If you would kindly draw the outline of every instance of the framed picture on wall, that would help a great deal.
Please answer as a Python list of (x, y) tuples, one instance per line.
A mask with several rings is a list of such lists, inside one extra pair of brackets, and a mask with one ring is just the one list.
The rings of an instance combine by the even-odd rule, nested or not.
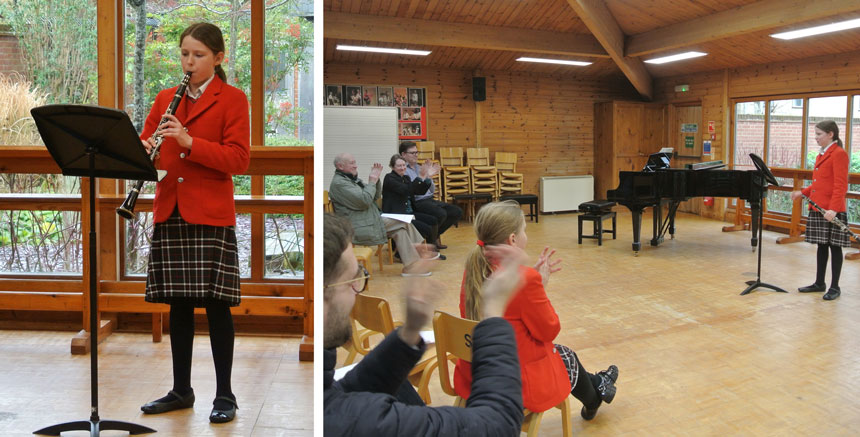
[(408, 88), (408, 106), (419, 107), (424, 106), (424, 88)]
[(362, 86), (363, 96), (363, 106), (378, 106), (377, 99), (377, 88), (374, 86)]
[(394, 87), (394, 94), (395, 106), (408, 106), (408, 102), (407, 89), (406, 87)]
[(334, 106), (340, 106), (343, 104), (342, 95), (342, 85), (325, 85), (326, 93), (325, 105)]
[(401, 123), (400, 126), (402, 139), (411, 139), (418, 138), (422, 137), (422, 128), (421, 123)]
[(377, 87), (378, 101), (378, 106), (394, 106), (394, 96), (392, 87)]
[(361, 86), (345, 86), (346, 92), (344, 98), (347, 106), (362, 106), (362, 101)]
[(400, 110), (400, 121), (418, 121), (422, 120), (421, 107), (401, 107)]

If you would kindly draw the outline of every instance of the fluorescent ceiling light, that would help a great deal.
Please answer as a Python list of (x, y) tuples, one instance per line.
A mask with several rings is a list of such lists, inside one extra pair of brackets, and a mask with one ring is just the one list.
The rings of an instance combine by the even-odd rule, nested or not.
[(649, 63), (656, 64), (661, 64), (671, 62), (703, 56), (708, 55), (705, 53), (692, 51), (688, 52), (669, 56), (647, 60), (643, 62)]
[(431, 53), (431, 51), (402, 49), (378, 47), (355, 46), (347, 45), (337, 45), (337, 49), (340, 50), (356, 51), (369, 52), (383, 53), (407, 55), (416, 55), (425, 56)]
[(516, 61), (529, 62), (545, 63), (556, 64), (571, 65), (578, 66), (587, 66), (593, 64), (590, 62), (575, 61), (565, 60), (549, 59), (539, 58), (525, 57), (521, 57), (515, 60), (518, 60)]
[(852, 20), (813, 27), (803, 29), (769, 35), (772, 37), (787, 40), (827, 33), (844, 30), (860, 27), (860, 19), (854, 19)]

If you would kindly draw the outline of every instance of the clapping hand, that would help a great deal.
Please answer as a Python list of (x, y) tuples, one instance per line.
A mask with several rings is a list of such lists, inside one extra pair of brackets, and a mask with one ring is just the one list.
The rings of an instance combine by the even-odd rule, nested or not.
[(534, 267), (541, 274), (544, 287), (548, 284), (549, 278), (551, 274), (560, 271), (562, 267), (556, 267), (562, 260), (551, 261), (551, 257), (555, 254), (556, 250), (545, 247)]
[(499, 317), (503, 315), (506, 307), (515, 290), (519, 289), (523, 281), (523, 277), (518, 267), (527, 260), (527, 256), (523, 250), (515, 246), (503, 244), (487, 246), (484, 250), (485, 255), (491, 263), (497, 266), (493, 273), (484, 282), (481, 292), (483, 301), (482, 310), (484, 319), (492, 317)]
[(374, 184), (378, 181), (382, 171), (383, 167), (381, 163), (374, 163), (368, 177), (368, 181), (370, 184)]
[[(427, 277), (407, 277), (403, 283), (403, 292), (406, 310), (406, 319), (398, 334), (402, 341), (410, 345), (417, 345), (420, 341), (420, 331), (431, 320), (438, 301), (442, 295), (445, 288), (441, 282)], [(432, 264), (430, 260), (422, 260), (415, 263), (423, 263)]]

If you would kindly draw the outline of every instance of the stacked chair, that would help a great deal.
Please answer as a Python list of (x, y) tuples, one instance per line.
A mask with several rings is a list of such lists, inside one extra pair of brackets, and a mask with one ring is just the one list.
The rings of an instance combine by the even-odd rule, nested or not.
[(495, 164), (497, 171), (497, 198), (507, 194), (522, 194), (523, 184), (523, 173), (516, 173), (516, 169), (517, 157), (516, 153), (506, 152), (495, 152)]
[[(418, 153), (417, 159), (419, 164), (423, 164), (428, 159), (435, 163), (440, 163), (435, 157), (435, 142), (431, 141), (425, 141), (423, 142), (416, 142)], [(441, 174), (436, 174), (432, 179), (435, 185), (436, 189), (433, 196), (434, 200), (441, 201), (442, 197), (442, 193)]]
[(469, 167), (463, 165), (463, 152), (461, 147), (452, 147), (448, 148), (439, 148), (441, 168), (442, 166), (443, 197), (445, 202), (453, 202), (455, 196), (469, 193), (470, 179)]
[(466, 150), (467, 156), (467, 165), (470, 169), (470, 188), (472, 193), (488, 193), (493, 198), (497, 197), (498, 188), (496, 167), (490, 164), (489, 149), (485, 148), (470, 148)]

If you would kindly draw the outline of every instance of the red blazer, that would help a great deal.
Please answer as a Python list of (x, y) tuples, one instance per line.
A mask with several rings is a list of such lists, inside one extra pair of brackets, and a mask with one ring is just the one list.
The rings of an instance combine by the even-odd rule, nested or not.
[[(849, 168), (849, 156), (843, 147), (833, 144), (827, 150), (825, 154), (817, 156), (812, 176), (813, 180), (812, 184), (801, 190), (803, 194), (823, 208), (839, 212), (846, 212), (846, 195), (848, 188), (847, 180)], [(814, 210), (810, 204), (809, 210)]]
[[(559, 319), (546, 294), (540, 273), (532, 267), (520, 266), (521, 270), (525, 278), (524, 285), (518, 290), (505, 311), (504, 318), (510, 322), (514, 329), (521, 370), (524, 407), (534, 412), (546, 411), (562, 402), (571, 392), (570, 380), (564, 363), (554, 347), (553, 341), (560, 331)], [(459, 396), (466, 399), (470, 393), (472, 376), (470, 363), (457, 360), (454, 373), (454, 388)], [(465, 317), (465, 290), (461, 285), (460, 305), (461, 317)]]
[[(192, 104), (187, 96), (183, 98), (175, 114), (193, 139), (191, 151), (180, 146), (174, 139), (165, 137), (160, 149), (158, 167), (168, 172), (164, 179), (157, 184), (154, 206), (154, 221), (158, 223), (166, 221), (178, 203), (180, 213), (186, 222), (216, 226), (235, 226), (235, 211), (232, 175), (245, 173), (249, 164), (250, 137), (249, 106), (247, 98), (242, 91), (225, 83), (216, 75), (196, 102)], [(176, 87), (159, 92), (145, 123), (141, 138), (149, 138), (155, 130), (176, 91)]]

